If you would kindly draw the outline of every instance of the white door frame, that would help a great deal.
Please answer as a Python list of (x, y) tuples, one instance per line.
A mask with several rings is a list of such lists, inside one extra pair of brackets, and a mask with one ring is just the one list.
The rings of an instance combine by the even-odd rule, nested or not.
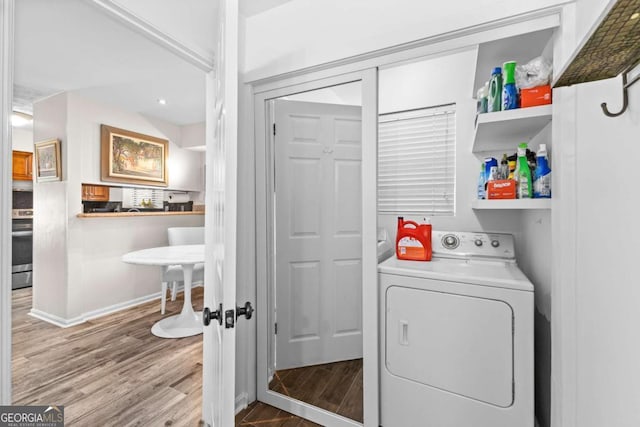
[(239, 9), (238, 0), (219, 0), (215, 70), (207, 74), (206, 143), (206, 169), (205, 262), (204, 306), (214, 311), (220, 308), (219, 316), (226, 317), (223, 313), (233, 310), (231, 317), (235, 324), (228, 328), (226, 318), (219, 324), (215, 320), (203, 329), (203, 378), (202, 401), (203, 420), (207, 426), (230, 426), (234, 424), (235, 410), (236, 330), (238, 322), (245, 322), (244, 318), (234, 316), (236, 308), (236, 272), (237, 205), (238, 101), (238, 15)]
[(362, 81), (362, 231), (363, 335), (363, 374), (364, 392), (363, 401), (365, 426), (378, 426), (378, 299), (377, 286), (364, 285), (377, 283), (377, 247), (376, 239), (377, 217), (377, 123), (378, 119), (377, 100), (377, 69), (372, 68), (317, 80), (311, 78), (306, 82), (254, 94), (256, 161), (256, 231), (257, 277), (267, 278), (263, 283), (258, 283), (257, 290), (258, 339), (257, 344), (257, 389), (258, 399), (323, 425), (346, 426), (360, 426), (360, 423), (308, 404), (293, 400), (268, 389), (268, 369), (270, 365), (269, 337), (273, 332), (273, 320), (268, 308), (269, 289), (273, 289), (274, 284), (273, 205), (273, 172), (274, 152), (269, 135), (266, 104), (268, 100), (301, 92), (358, 81)]
[[(11, 222), (12, 188), (12, 159), (11, 114), (13, 107), (13, 77), (15, 0), (0, 0), (0, 121), (2, 129), (0, 137), (0, 220), (0, 405), (12, 405), (12, 366), (11, 362), (12, 346), (11, 328), (12, 324), (11, 275)], [(92, 4), (115, 20), (144, 36), (155, 43), (179, 56), (208, 74), (207, 79), (211, 78), (214, 60), (192, 49), (168, 34), (162, 32), (141, 18), (124, 10), (111, 0), (92, 0)], [(207, 111), (215, 111), (215, 95), (208, 90), (206, 100)], [(237, 64), (237, 51), (231, 59)], [(232, 124), (237, 130), (237, 119)], [(237, 0), (232, 0), (236, 5), (237, 11)], [(231, 346), (226, 351), (232, 351)], [(232, 83), (237, 86), (236, 80)], [(231, 250), (236, 251), (234, 246)]]
[(0, 115), (1, 130), (0, 141), (0, 170), (2, 174), (0, 178), (0, 292), (0, 405), (11, 405), (11, 389), (12, 383), (11, 366), (11, 303), (11, 230), (12, 180), (12, 158), (11, 115), (13, 99), (13, 57), (14, 35), (14, 0), (0, 0), (0, 100), (1, 104)]

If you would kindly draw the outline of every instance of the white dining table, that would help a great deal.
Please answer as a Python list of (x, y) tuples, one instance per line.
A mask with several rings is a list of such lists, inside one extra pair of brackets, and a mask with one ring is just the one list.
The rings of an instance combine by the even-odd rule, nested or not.
[(192, 277), (194, 265), (205, 261), (205, 245), (176, 245), (150, 248), (127, 253), (121, 257), (124, 263), (159, 266), (181, 265), (184, 273), (184, 300), (182, 309), (180, 314), (164, 318), (153, 325), (151, 331), (153, 335), (164, 338), (178, 338), (192, 336), (203, 332), (202, 312), (194, 312), (191, 299)]

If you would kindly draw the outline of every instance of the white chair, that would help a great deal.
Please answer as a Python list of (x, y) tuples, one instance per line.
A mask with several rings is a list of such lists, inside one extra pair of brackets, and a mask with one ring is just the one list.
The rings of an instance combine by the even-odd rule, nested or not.
[[(168, 230), (168, 237), (169, 245), (181, 245), (204, 244), (204, 227), (170, 227)], [(165, 314), (166, 300), (166, 295), (168, 284), (170, 281), (172, 284), (171, 300), (175, 301), (177, 293), (177, 283), (184, 281), (183, 269), (179, 264), (166, 267), (163, 271), (162, 279), (161, 314)], [(192, 283), (204, 282), (204, 263), (199, 263), (194, 266), (192, 279)]]

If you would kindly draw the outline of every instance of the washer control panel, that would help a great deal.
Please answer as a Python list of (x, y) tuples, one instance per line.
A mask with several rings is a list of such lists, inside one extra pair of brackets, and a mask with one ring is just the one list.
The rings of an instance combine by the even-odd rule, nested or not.
[(432, 249), (435, 256), (445, 257), (466, 258), (479, 257), (484, 258), (515, 259), (514, 240), (512, 234), (472, 232), (459, 232), (433, 231), (432, 236)]

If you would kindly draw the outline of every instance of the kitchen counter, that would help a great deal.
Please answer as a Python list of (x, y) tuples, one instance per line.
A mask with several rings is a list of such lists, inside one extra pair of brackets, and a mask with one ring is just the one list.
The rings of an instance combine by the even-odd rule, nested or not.
[(100, 218), (123, 217), (157, 216), (173, 216), (196, 215), (204, 215), (204, 211), (160, 211), (158, 212), (115, 212), (93, 213), (81, 213), (77, 214), (77, 218)]

